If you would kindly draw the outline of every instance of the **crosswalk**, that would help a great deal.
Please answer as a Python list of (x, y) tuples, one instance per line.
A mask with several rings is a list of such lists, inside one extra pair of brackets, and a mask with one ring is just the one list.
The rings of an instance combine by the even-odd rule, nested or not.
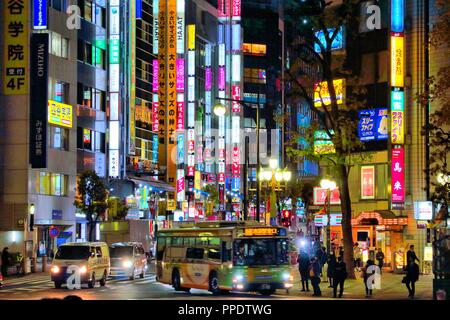
[[(6, 279), (5, 280), (2, 287), (0, 287), (0, 300), (7, 297), (10, 294), (24, 294), (33, 292), (49, 290), (54, 288), (54, 284), (51, 280), (49, 274), (34, 274), (21, 277)], [(116, 278), (107, 280), (107, 287), (101, 290), (111, 289), (114, 290), (123, 286), (132, 284), (143, 285), (155, 282), (155, 274), (148, 274), (144, 279), (138, 278), (134, 280)]]

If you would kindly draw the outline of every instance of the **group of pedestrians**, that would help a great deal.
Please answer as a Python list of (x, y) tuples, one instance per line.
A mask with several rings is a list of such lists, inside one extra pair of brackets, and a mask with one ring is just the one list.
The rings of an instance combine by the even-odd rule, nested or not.
[[(309, 280), (311, 283), (313, 291), (313, 296), (322, 296), (320, 286), (325, 264), (327, 265), (326, 275), (329, 285), (328, 287), (333, 289), (333, 297), (335, 298), (343, 296), (345, 281), (348, 275), (346, 265), (343, 258), (343, 251), (340, 251), (337, 259), (334, 251), (327, 255), (326, 248), (320, 246), (314, 254), (310, 255), (302, 248), (297, 259), (301, 282), (301, 292), (309, 292)], [(372, 297), (376, 278), (375, 274), (381, 275), (385, 257), (380, 247), (374, 256), (370, 256), (363, 267), (361, 251), (357, 249), (357, 242), (353, 250), (354, 256), (354, 266), (355, 271), (361, 272), (361, 277), (364, 281), (366, 297), (368, 298)], [(406, 274), (402, 281), (406, 286), (409, 293), (408, 297), (413, 299), (415, 294), (415, 284), (418, 280), (419, 276), (419, 267), (415, 261), (419, 261), (414, 251), (414, 247), (412, 244), (407, 254), (407, 264), (405, 267)]]
[(337, 297), (337, 289), (339, 285), (339, 297), (342, 297), (344, 289), (344, 283), (347, 276), (347, 271), (346, 266), (343, 260), (343, 256), (341, 254), (337, 259), (334, 253), (328, 255), (325, 248), (320, 247), (311, 258), (306, 251), (302, 249), (297, 260), (301, 279), (302, 287), (301, 292), (309, 291), (309, 282), (310, 280), (313, 290), (313, 296), (320, 296), (322, 295), (320, 287), (321, 277), (323, 273), (323, 268), (326, 262), (328, 268), (326, 273), (329, 283), (329, 287), (333, 289), (334, 297)]

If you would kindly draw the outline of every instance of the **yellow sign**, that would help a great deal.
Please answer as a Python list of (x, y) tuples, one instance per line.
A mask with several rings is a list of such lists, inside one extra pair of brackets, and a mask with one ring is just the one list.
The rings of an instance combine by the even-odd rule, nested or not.
[(396, 87), (404, 87), (404, 38), (401, 36), (391, 36), (391, 86)]
[(167, 57), (166, 39), (167, 33), (167, 25), (166, 21), (167, 13), (166, 7), (167, 3), (164, 1), (159, 1), (158, 27), (158, 64), (159, 68), (158, 77), (158, 97), (159, 101), (158, 108), (158, 159), (159, 163), (163, 166), (166, 164), (167, 154), (165, 137), (166, 125), (166, 89)]
[(72, 115), (73, 117), (72, 110), (73, 110), (72, 106), (51, 100), (48, 100), (48, 123), (69, 128), (72, 128)]
[(176, 203), (174, 199), (168, 199), (167, 202), (167, 210), (170, 211), (176, 210)]
[(433, 259), (433, 251), (431, 246), (426, 246), (428, 247), (424, 247), (424, 261), (432, 261)]
[(244, 231), (244, 236), (273, 236), (277, 235), (277, 228), (245, 228)]
[(130, 87), (129, 110), (129, 153), (134, 156), (136, 148), (136, 139), (135, 112), (136, 104), (135, 106), (136, 94), (136, 16), (135, 1), (129, 1), (130, 7), (129, 9), (131, 26), (129, 34), (130, 46), (129, 45), (130, 63)]
[(403, 144), (404, 142), (404, 112), (402, 111), (391, 111), (391, 142), (394, 144)]
[[(195, 171), (194, 180), (194, 188), (198, 190), (202, 189), (201, 188), (201, 172), (199, 171)], [(196, 193), (195, 196), (196, 199), (200, 199), (200, 193)]]
[(187, 26), (188, 30), (188, 49), (191, 50), (195, 50), (195, 25), (189, 25)]
[(15, 1), (3, 1), (3, 20), (4, 18), (3, 28), (4, 32), (3, 37), (4, 51), (3, 49), (4, 61), (2, 70), (3, 78), (3, 91), (5, 95), (22, 94), (28, 93), (29, 52), (28, 39), (28, 12), (31, 1), (25, 0), (17, 0)]
[[(322, 107), (323, 105), (328, 106), (331, 104), (331, 99), (330, 94), (328, 89), (328, 85), (326, 81), (319, 83), (315, 85), (314, 98), (314, 107)], [(345, 83), (344, 79), (337, 79), (333, 81), (333, 86), (335, 91), (336, 99), (337, 104), (343, 104), (345, 87)]]

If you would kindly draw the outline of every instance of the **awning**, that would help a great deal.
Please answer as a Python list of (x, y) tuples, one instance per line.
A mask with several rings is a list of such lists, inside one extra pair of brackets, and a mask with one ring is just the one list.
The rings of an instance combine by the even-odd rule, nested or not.
[[(403, 216), (396, 216), (392, 211), (386, 210), (377, 210), (375, 211), (365, 212), (361, 212), (357, 217), (352, 219), (352, 225), (399, 225), (403, 226), (408, 224), (408, 218)], [(373, 223), (367, 223), (367, 221), (371, 221)]]
[(161, 181), (153, 181), (142, 178), (138, 178), (134, 177), (130, 179), (130, 180), (134, 182), (136, 186), (142, 185), (143, 186), (147, 186), (147, 188), (151, 188), (154, 191), (162, 191), (175, 192), (175, 187), (165, 182)]

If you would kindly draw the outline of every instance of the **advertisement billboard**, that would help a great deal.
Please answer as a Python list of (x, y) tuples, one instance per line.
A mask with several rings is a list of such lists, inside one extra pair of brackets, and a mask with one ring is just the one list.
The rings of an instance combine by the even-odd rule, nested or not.
[(33, 0), (33, 29), (36, 30), (40, 30), (47, 29), (48, 7), (47, 0)]
[(367, 166), (361, 166), (361, 172), (360, 170), (361, 178), (361, 199), (375, 199), (375, 166), (371, 165)]
[(404, 148), (402, 147), (392, 149), (392, 157), (391, 161), (392, 161), (391, 167), (392, 187), (392, 203), (403, 203), (405, 199), (404, 176)]
[[(343, 48), (344, 46), (344, 36), (343, 28), (341, 27), (338, 32), (331, 45), (331, 50), (338, 50)], [(327, 43), (325, 38), (325, 34), (323, 30), (321, 30), (316, 32), (315, 31), (315, 35), (320, 42), (320, 43), (326, 51), (327, 45)], [(320, 45), (317, 43), (314, 44), (314, 49), (317, 53), (321, 53), (322, 51)], [(332, 34), (334, 33), (336, 29), (334, 28), (328, 28), (327, 30), (329, 34), (329, 38), (331, 38)]]
[[(327, 189), (326, 189), (319, 187), (314, 187), (313, 190), (313, 204), (316, 205), (324, 205), (327, 197)], [(334, 188), (336, 189), (331, 190), (330, 195), (331, 200), (330, 204), (333, 205), (337, 205), (341, 204), (340, 197), (339, 188)]]
[(51, 100), (48, 100), (48, 123), (69, 128), (72, 128), (72, 118), (73, 114), (72, 110), (72, 106), (62, 103)]
[(359, 116), (358, 135), (361, 141), (387, 140), (388, 136), (388, 109), (369, 109), (367, 110), (363, 110), (359, 112)]
[[(319, 83), (315, 85), (314, 94), (314, 107), (322, 107), (323, 105), (328, 106), (331, 104), (331, 99), (330, 94), (328, 89), (328, 85), (326, 81)], [(333, 81), (333, 86), (335, 90), (336, 98), (336, 102), (338, 105), (343, 103), (345, 92), (345, 83), (344, 79), (337, 79)]]
[(397, 36), (391, 36), (391, 86), (396, 87), (404, 87), (404, 75), (405, 77), (404, 68), (404, 37), (399, 35)]

